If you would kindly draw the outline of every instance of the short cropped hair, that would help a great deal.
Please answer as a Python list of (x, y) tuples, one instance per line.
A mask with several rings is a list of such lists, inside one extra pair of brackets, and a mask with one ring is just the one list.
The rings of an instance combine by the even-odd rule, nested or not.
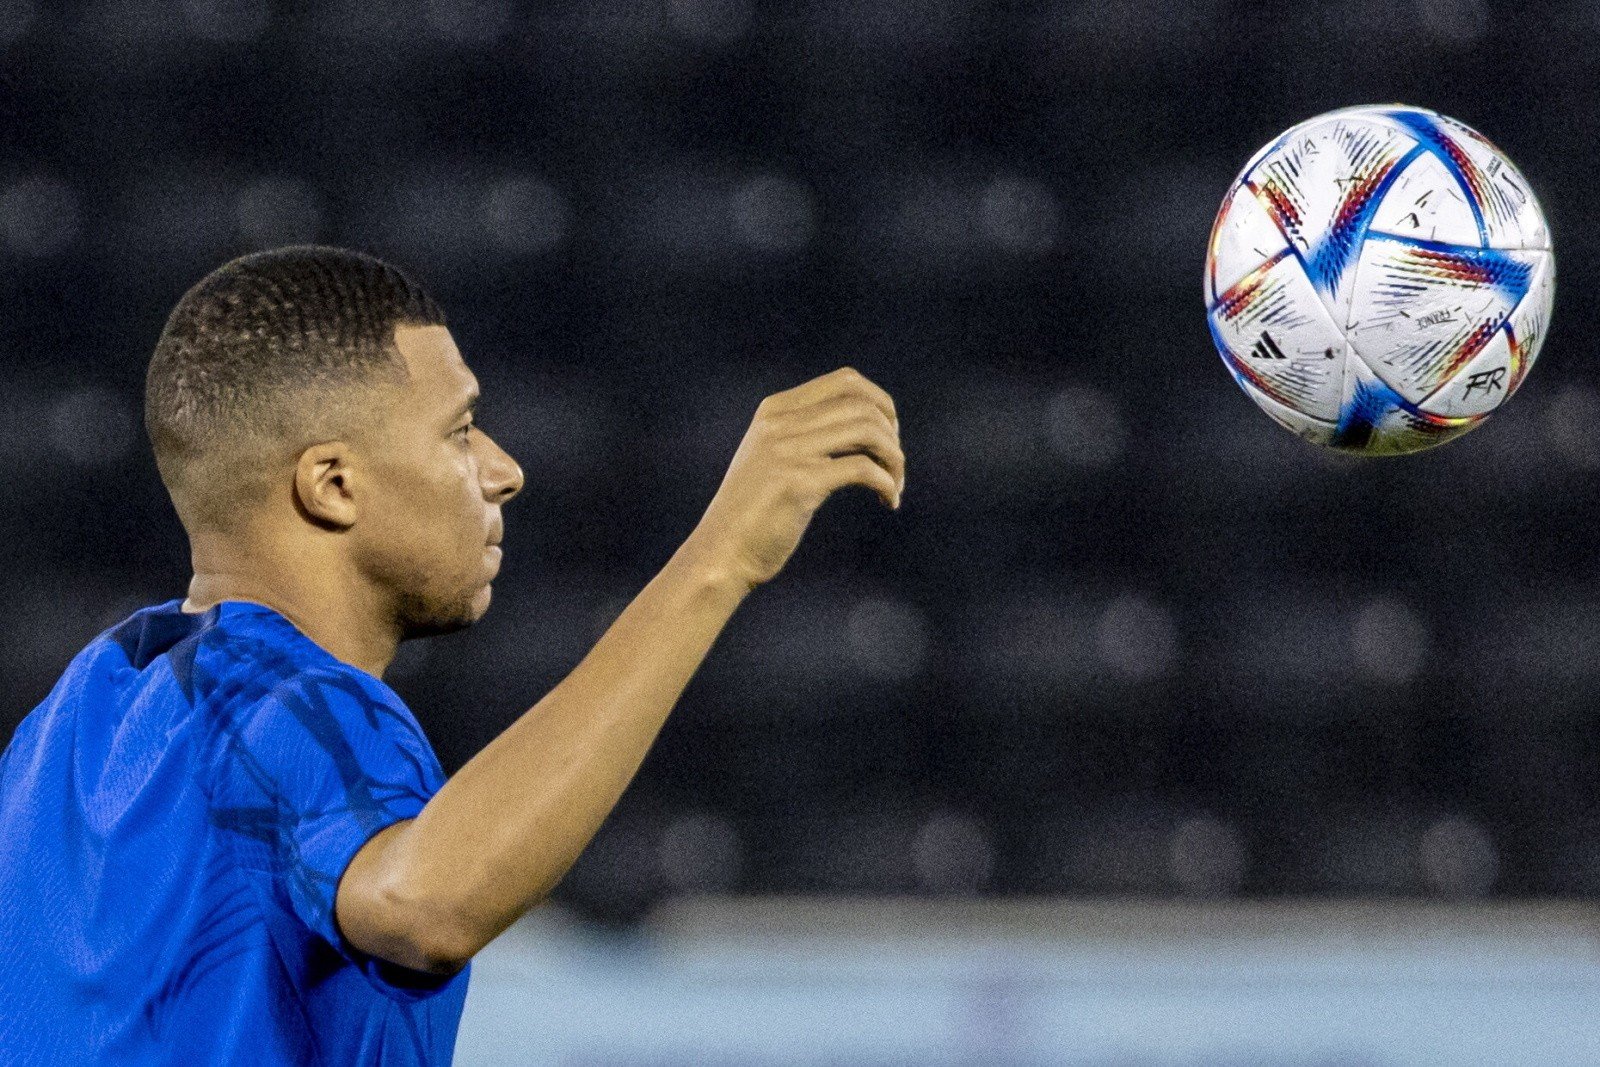
[(379, 409), (385, 388), (404, 384), (408, 374), (393, 340), (396, 325), (446, 325), (444, 312), (428, 293), (398, 268), (370, 255), (345, 249), (304, 244), (246, 255), (224, 264), (193, 286), (173, 309), (150, 360), (146, 381), (145, 425), (162, 479), (186, 528), (233, 529), (242, 507), (268, 496), (271, 476), (312, 444), (346, 437)]

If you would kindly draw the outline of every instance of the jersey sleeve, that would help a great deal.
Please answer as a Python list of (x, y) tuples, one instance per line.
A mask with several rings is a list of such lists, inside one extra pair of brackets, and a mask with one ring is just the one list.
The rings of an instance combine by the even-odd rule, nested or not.
[(443, 773), (420, 727), (398, 696), (376, 679), (354, 669), (316, 668), (290, 676), (224, 728), (225, 737), (214, 773), (214, 818), (243, 843), (247, 867), (266, 880), (273, 899), (385, 993), (408, 1001), (439, 991), (451, 977), (419, 973), (364, 953), (346, 940), (334, 917), (338, 882), (358, 849), (385, 827), (417, 815), (443, 783)]

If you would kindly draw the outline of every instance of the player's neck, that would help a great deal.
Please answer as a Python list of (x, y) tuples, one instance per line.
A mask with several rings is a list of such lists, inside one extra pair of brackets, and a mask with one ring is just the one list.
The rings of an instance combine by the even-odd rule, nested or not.
[(399, 637), (374, 604), (336, 582), (306, 581), (303, 576), (290, 579), (269, 579), (258, 574), (213, 563), (205, 566), (197, 557), (183, 611), (198, 614), (225, 600), (247, 601), (270, 607), (286, 618), (309, 639), (340, 660), (380, 678), (394, 657)]

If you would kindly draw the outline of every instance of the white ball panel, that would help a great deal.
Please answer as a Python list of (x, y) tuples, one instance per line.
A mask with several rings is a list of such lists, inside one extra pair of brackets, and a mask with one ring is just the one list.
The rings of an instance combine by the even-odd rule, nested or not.
[(1352, 349), (1349, 354), (1344, 381), (1343, 399), (1336, 433), (1331, 443), (1335, 446), (1374, 455), (1402, 454), (1434, 446), (1467, 432), (1481, 420), (1477, 418), (1450, 418), (1407, 410), (1406, 401), (1396, 392)]
[(1372, 221), (1371, 232), (1454, 244), (1479, 245), (1480, 237), (1476, 219), (1459, 183), (1433, 153), (1425, 153), (1409, 164), (1389, 190)]
[(1512, 352), (1508, 337), (1504, 330), (1496, 330), (1479, 354), (1439, 387), (1420, 407), (1432, 413), (1448, 416), (1484, 415), (1493, 410), (1509, 395)]
[(1475, 130), (1453, 119), (1431, 112), (1441, 131), (1463, 155), (1458, 164), (1469, 187), (1476, 192), (1488, 231), (1488, 245), (1499, 248), (1525, 248), (1550, 250), (1550, 236), (1542, 211), (1525, 177), (1495, 146)]
[(1372, 234), (1362, 248), (1356, 287), (1346, 331), (1351, 344), (1383, 379), (1411, 403), (1420, 403), (1476, 357), (1505, 322), (1527, 292), (1542, 252), (1422, 245)]
[(1248, 274), (1287, 248), (1286, 239), (1251, 190), (1243, 185), (1235, 185), (1233, 193), (1225, 203), (1213, 230), (1210, 261), (1208, 300), (1213, 302)]
[(1416, 147), (1416, 142), (1390, 122), (1353, 113), (1344, 117), (1311, 123), (1263, 158), (1245, 179), (1299, 255), (1315, 290), (1336, 322), (1344, 322), (1351, 301), (1361, 214), (1378, 206), (1370, 202), (1399, 163)]
[(1508, 326), (1514, 357), (1509, 391), (1516, 391), (1536, 360), (1549, 328), (1553, 306), (1556, 270), (1554, 254), (1548, 252), (1539, 257), (1540, 262), (1528, 293), (1512, 314)]
[(1211, 311), (1212, 332), (1227, 361), (1261, 392), (1316, 419), (1332, 420), (1338, 411), (1345, 339), (1329, 318), (1295, 257), (1286, 254), (1250, 273), (1223, 294)]

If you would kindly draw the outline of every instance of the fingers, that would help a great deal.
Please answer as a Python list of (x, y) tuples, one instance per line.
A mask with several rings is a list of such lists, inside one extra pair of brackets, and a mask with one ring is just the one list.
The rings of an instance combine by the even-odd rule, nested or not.
[(768, 397), (763, 403), (775, 411), (792, 411), (842, 398), (853, 397), (864, 400), (880, 410), (891, 423), (897, 424), (898, 418), (894, 403), (888, 393), (854, 368), (847, 366), (813, 379), (794, 388)]
[(896, 506), (904, 484), (905, 461), (898, 435), (878, 409), (869, 407), (866, 414), (826, 424), (791, 438), (788, 443), (800, 455), (829, 459), (852, 453), (863, 454), (877, 463), (891, 476), (894, 490), (891, 506)]
[(856, 484), (871, 488), (892, 508), (898, 508), (905, 481), (905, 459), (900, 443), (897, 410), (889, 394), (852, 367), (842, 368), (765, 399), (757, 412), (779, 453), (811, 470), (801, 477), (818, 488), (824, 497), (843, 485)]
[(895, 480), (885, 468), (873, 458), (859, 453), (852, 453), (829, 461), (822, 471), (824, 496), (846, 485), (862, 485), (875, 491), (888, 507), (898, 508), (899, 490)]

